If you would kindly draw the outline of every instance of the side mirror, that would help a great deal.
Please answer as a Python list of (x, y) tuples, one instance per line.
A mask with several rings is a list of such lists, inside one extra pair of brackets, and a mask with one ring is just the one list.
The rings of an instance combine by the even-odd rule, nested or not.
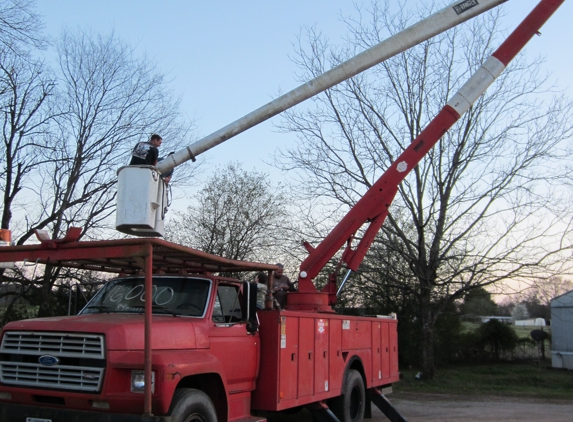
[(246, 328), (248, 333), (254, 334), (258, 329), (258, 322), (256, 312), (257, 288), (256, 284), (244, 281), (243, 284), (242, 305), (243, 315), (243, 320), (247, 322)]

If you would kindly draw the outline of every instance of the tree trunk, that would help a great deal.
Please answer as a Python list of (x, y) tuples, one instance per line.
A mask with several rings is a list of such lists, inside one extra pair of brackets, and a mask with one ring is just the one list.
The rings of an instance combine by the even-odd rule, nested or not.
[(47, 265), (45, 271), (43, 278), (42, 287), (40, 290), (38, 317), (48, 317), (54, 315), (53, 304), (52, 290), (54, 277), (54, 267)]
[(421, 365), (420, 369), (422, 374), (422, 379), (433, 379), (434, 375), (434, 361), (433, 338), (433, 328), (434, 324), (433, 319), (433, 313), (431, 307), (431, 289), (424, 287), (422, 291), (420, 298), (421, 337)]

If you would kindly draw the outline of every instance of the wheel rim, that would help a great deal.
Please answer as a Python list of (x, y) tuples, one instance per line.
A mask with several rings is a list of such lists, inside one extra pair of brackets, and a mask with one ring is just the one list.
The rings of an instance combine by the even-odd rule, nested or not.
[(351, 390), (350, 401), (349, 412), (351, 420), (356, 421), (360, 414), (360, 410), (362, 406), (362, 400), (360, 388), (356, 386)]
[(184, 422), (206, 422), (205, 418), (202, 415), (198, 413), (193, 413), (185, 418)]

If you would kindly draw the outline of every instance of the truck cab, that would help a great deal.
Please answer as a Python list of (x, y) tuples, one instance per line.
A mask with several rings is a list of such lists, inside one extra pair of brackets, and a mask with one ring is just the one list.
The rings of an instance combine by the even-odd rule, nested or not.
[[(84, 412), (122, 416), (143, 414), (145, 390), (146, 306), (146, 276), (133, 257), (116, 258), (117, 271), (124, 273), (109, 280), (76, 316), (43, 318), (9, 323), (3, 328), (0, 346), (0, 420), (6, 420), (3, 415), (21, 415), (22, 422), (33, 416), (43, 421), (64, 419)], [(191, 272), (198, 266), (212, 266), (217, 257), (203, 257), (200, 264), (181, 261), (177, 264), (164, 265), (158, 262), (173, 254), (185, 255), (188, 260), (194, 251), (156, 239), (147, 239), (162, 246), (156, 248), (154, 273), (151, 278), (151, 334), (149, 338), (151, 355), (151, 406), (154, 415), (171, 415), (175, 404), (173, 400), (176, 390), (197, 390), (207, 396), (218, 421), (250, 417), (250, 395), (255, 388), (259, 365), (260, 343), (256, 313), (256, 284), (216, 275), (209, 271)], [(58, 245), (57, 251), (44, 245), (13, 247), (24, 254), (62, 254), (62, 260), (78, 262), (77, 250), (67, 244)], [(81, 262), (109, 260), (109, 242)], [(248, 270), (273, 270), (273, 265), (247, 263)], [(226, 261), (219, 269), (229, 270), (235, 265)], [(131, 243), (148, 243), (137, 240)]]

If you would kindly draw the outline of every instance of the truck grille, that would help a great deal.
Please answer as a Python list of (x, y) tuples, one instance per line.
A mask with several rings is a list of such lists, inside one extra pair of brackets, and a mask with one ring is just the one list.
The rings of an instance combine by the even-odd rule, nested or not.
[(50, 354), (59, 357), (80, 357), (87, 358), (104, 359), (104, 343), (102, 335), (91, 335), (60, 333), (32, 332), (23, 332), (9, 331), (5, 333), (0, 350), (0, 353), (33, 354)]
[[(4, 335), (0, 349), (0, 381), (5, 384), (23, 386), (92, 392), (99, 391), (102, 383), (105, 366), (105, 351), (103, 335), (42, 332), (7, 331)], [(48, 355), (56, 363), (43, 364), (39, 362), (40, 357)]]
[(48, 388), (69, 389), (94, 392), (99, 390), (104, 368), (72, 367), (67, 366), (49, 367), (43, 367), (39, 365), (27, 364), (17, 364), (2, 362), (0, 363), (1, 381), (6, 384)]

